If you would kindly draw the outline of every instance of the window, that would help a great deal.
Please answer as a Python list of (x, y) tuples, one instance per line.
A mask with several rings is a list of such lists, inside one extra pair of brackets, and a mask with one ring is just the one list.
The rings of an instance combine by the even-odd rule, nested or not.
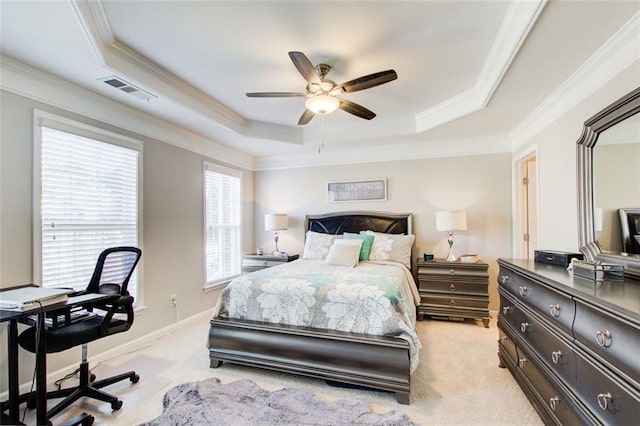
[[(72, 287), (78, 290), (85, 288), (91, 278), (99, 253), (106, 248), (117, 246), (139, 246), (139, 177), (141, 144), (136, 141), (115, 140), (112, 134), (77, 123), (77, 128), (64, 119), (55, 120), (48, 116), (38, 117), (36, 144), (34, 151), (34, 180), (36, 199), (34, 224), (36, 279), (44, 287)], [(130, 280), (128, 290), (132, 295), (137, 296), (137, 272)]]
[(241, 172), (206, 162), (204, 167), (205, 193), (206, 269), (207, 287), (227, 280), (241, 273), (241, 242), (242, 238), (241, 217)]

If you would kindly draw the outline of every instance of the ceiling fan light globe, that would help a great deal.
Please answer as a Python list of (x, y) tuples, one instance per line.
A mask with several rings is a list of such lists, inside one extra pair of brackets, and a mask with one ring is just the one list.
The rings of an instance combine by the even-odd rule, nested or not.
[(308, 98), (305, 102), (305, 107), (309, 110), (316, 114), (323, 115), (328, 114), (336, 110), (340, 106), (340, 101), (336, 98), (332, 96), (324, 94), (320, 94)]

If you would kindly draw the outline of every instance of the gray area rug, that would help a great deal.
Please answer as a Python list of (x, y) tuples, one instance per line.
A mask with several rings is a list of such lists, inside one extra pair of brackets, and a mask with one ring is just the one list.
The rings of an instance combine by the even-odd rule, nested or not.
[(144, 425), (155, 426), (164, 425), (415, 425), (405, 414), (395, 410), (382, 414), (374, 413), (366, 402), (355, 399), (348, 399), (326, 402), (319, 400), (308, 390), (287, 388), (271, 392), (261, 388), (251, 380), (244, 379), (223, 385), (217, 377), (202, 381), (187, 383), (174, 387), (165, 394), (163, 401), (164, 413)]

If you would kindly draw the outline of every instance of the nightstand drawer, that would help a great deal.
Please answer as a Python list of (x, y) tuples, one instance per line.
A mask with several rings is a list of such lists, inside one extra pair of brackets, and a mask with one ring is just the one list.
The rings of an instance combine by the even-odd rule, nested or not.
[(248, 273), (290, 262), (298, 259), (300, 255), (276, 256), (264, 255), (248, 254), (244, 254), (242, 261), (242, 269), (243, 273)]
[(489, 301), (489, 297), (471, 297), (459, 296), (451, 297), (448, 295), (441, 295), (430, 293), (426, 294), (422, 292), (421, 297), (421, 305), (434, 305), (450, 307), (471, 308), (487, 308)]
[(455, 281), (426, 281), (420, 278), (418, 284), (419, 290), (424, 291), (428, 291), (457, 294), (487, 295), (488, 291), (488, 283), (459, 282)]
[(280, 261), (266, 260), (264, 260), (244, 259), (242, 263), (243, 267), (249, 267), (266, 268), (274, 266), (283, 264), (284, 262)]

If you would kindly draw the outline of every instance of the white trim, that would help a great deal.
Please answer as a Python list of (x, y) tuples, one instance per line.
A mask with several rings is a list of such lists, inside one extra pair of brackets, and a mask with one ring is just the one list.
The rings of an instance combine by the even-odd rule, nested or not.
[[(158, 340), (169, 335), (179, 327), (190, 324), (200, 324), (204, 321), (208, 321), (212, 315), (212, 310), (208, 309), (183, 320), (178, 321), (151, 333), (127, 342), (123, 344), (89, 357), (88, 362), (94, 365), (129, 353), (141, 349), (154, 343)], [(72, 364), (47, 374), (47, 383), (52, 383), (62, 377), (76, 370), (78, 366), (77, 362), (73, 359)], [(20, 395), (30, 391), (31, 387), (31, 381), (20, 384)], [(8, 391), (5, 391), (0, 394), (0, 399), (5, 400), (8, 398)], [(93, 352), (89, 348), (89, 355)], [(139, 310), (140, 309), (136, 309), (136, 314)], [(89, 343), (90, 347), (93, 344)]]
[(253, 156), (208, 139), (153, 115), (121, 103), (8, 57), (0, 54), (0, 87), (12, 93), (58, 108), (126, 130), (232, 165), (251, 170), (253, 166)]
[(617, 75), (640, 59), (639, 41), (640, 37), (640, 12), (638, 12), (548, 97), (518, 125), (511, 131), (509, 135), (513, 142), (512, 149), (514, 151), (530, 139)]
[(429, 109), (415, 114), (416, 132), (421, 133), (436, 127), (485, 108), (519, 50), (546, 4), (548, 0), (537, 0), (535, 1), (515, 1), (511, 2), (505, 17), (473, 88), (459, 94)]

